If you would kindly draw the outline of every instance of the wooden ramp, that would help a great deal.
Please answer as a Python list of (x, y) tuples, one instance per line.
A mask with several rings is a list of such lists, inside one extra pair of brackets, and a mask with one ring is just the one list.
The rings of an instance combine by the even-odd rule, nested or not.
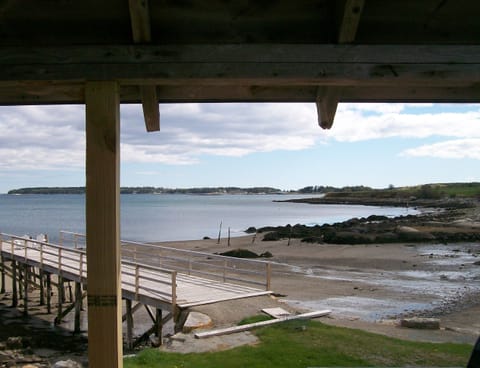
[[(256, 267), (261, 266), (265, 271), (263, 276), (257, 272), (245, 270), (246, 261), (233, 259), (201, 253), (176, 250), (139, 243), (135, 243), (135, 254), (122, 257), (121, 271), (122, 289), (122, 297), (127, 301), (127, 314), (132, 311), (132, 301), (159, 310), (160, 320), (153, 320), (157, 328), (169, 318), (162, 317), (161, 310), (168, 311), (170, 318), (177, 322), (180, 311), (189, 307), (225, 301), (270, 294), (270, 290), (260, 289), (258, 285), (270, 286), (270, 265), (265, 262), (251, 262)], [(38, 240), (0, 233), (2, 289), (5, 288), (5, 273), (14, 279), (15, 295), (17, 280), (21, 289), (20, 279), (17, 275), (23, 271), (24, 291), (29, 283), (28, 271), (35, 276), (38, 269), (39, 285), (43, 289), (45, 276), (56, 275), (58, 284), (68, 281), (76, 282), (76, 289), (87, 289), (87, 258), (85, 249), (78, 245), (82, 234), (64, 233), (61, 241), (65, 243), (65, 235), (74, 235), (75, 247), (61, 246)], [(141, 257), (142, 252), (138, 251), (139, 246), (148, 249), (143, 249), (143, 254), (157, 252), (157, 257)], [(265, 281), (253, 281), (251, 275), (266, 277)], [(65, 313), (59, 301), (59, 321)], [(188, 258), (187, 267), (183, 271), (180, 262)], [(248, 277), (234, 276), (232, 272), (246, 273)], [(157, 259), (159, 250), (165, 254), (164, 259)], [(79, 290), (76, 295), (80, 300), (75, 303), (81, 303), (82, 295)], [(232, 262), (241, 262), (243, 266), (232, 265)], [(212, 277), (201, 277), (195, 274), (207, 274)], [(144, 262), (153, 258), (156, 262)], [(167, 250), (176, 254), (166, 254)], [(203, 267), (193, 267), (196, 263)], [(163, 265), (171, 265), (171, 270)], [(132, 316), (126, 316), (127, 321)]]

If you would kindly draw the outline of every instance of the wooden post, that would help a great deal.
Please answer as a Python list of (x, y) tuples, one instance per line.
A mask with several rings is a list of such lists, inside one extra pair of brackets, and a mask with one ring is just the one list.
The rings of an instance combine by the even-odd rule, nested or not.
[(79, 282), (75, 282), (75, 308), (74, 329), (74, 333), (79, 333), (81, 332), (81, 328), (80, 323), (81, 321), (80, 316), (81, 318), (82, 300), (82, 294), (81, 283)]
[(19, 298), (22, 299), (23, 297), (23, 279), (22, 268), (20, 264), (17, 264), (18, 283), (18, 290)]
[(63, 280), (62, 276), (58, 276), (57, 287), (58, 297), (57, 295), (58, 306), (57, 313), (56, 324), (60, 324), (61, 322), (62, 314), (63, 310), (64, 294), (64, 287)]
[(39, 272), (39, 276), (40, 294), (39, 305), (43, 306), (45, 303), (45, 294), (44, 283), (45, 277), (44, 272), (40, 267)]
[[(1, 256), (1, 286), (0, 293), (2, 293), (2, 294), (6, 292), (5, 285), (5, 261), (3, 256)], [(0, 241), (2, 241), (1, 238)]]
[(17, 307), (18, 303), (17, 283), (17, 270), (16, 261), (13, 260), (12, 263), (12, 307)]
[(28, 288), (29, 272), (29, 268), (27, 264), (25, 264), (24, 269), (24, 312), (23, 311), (24, 316), (28, 316)]
[(86, 237), (88, 268), (88, 345), (89, 367), (94, 368), (106, 367), (119, 368), (123, 367), (122, 336), (122, 309), (121, 296), (119, 206), (119, 138), (120, 118), (119, 87), (117, 82), (111, 81), (86, 82), (85, 89), (86, 117)]
[(51, 275), (50, 273), (46, 273), (46, 280), (47, 298), (47, 313), (50, 314), (51, 314), (51, 296), (52, 292), (51, 287)]
[(132, 306), (132, 302), (130, 299), (126, 299), (126, 315), (127, 331), (126, 335), (127, 343), (127, 347), (129, 350), (133, 349), (133, 317)]
[(158, 345), (161, 346), (163, 338), (162, 340), (163, 331), (162, 333), (163, 328), (162, 315), (162, 310), (158, 308), (156, 310), (156, 328), (155, 335), (158, 339)]
[(266, 291), (269, 291), (271, 288), (271, 263), (269, 262), (267, 263), (266, 264)]

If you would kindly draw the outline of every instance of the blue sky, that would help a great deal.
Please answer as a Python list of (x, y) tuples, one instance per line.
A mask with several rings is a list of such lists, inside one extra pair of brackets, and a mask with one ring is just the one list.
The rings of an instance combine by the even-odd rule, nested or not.
[[(331, 185), (335, 186), (362, 185), (377, 187), (412, 185), (435, 182), (480, 181), (480, 104), (339, 104), (333, 129), (326, 131), (318, 127), (315, 104), (160, 104), (161, 132), (149, 133), (145, 131), (140, 105), (121, 105), (121, 186), (149, 186), (179, 188), (202, 186), (271, 186), (286, 190), (312, 185)], [(85, 161), (84, 106), (9, 106), (0, 108), (0, 194), (14, 188), (40, 186), (83, 186), (85, 182)]]

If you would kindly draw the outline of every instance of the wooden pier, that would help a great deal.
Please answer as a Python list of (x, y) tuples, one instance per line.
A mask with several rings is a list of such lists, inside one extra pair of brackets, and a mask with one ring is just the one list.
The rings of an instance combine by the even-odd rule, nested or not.
[[(162, 327), (168, 320), (173, 319), (175, 326), (179, 328), (180, 313), (190, 307), (224, 301), (270, 294), (271, 265), (267, 262), (232, 258), (198, 252), (182, 250), (144, 243), (122, 241), (121, 281), (122, 287), (122, 297), (125, 301), (125, 312), (123, 319), (126, 323), (127, 346), (132, 348), (139, 340), (134, 341), (132, 332), (133, 322), (133, 314), (144, 305), (153, 321), (153, 326), (140, 336), (140, 340), (155, 332), (161, 344)], [(6, 290), (6, 275), (12, 279), (12, 306), (18, 306), (19, 297), (23, 299), (24, 314), (28, 314), (29, 302), (29, 290), (33, 287), (38, 289), (40, 293), (39, 304), (46, 305), (48, 313), (52, 313), (52, 286), (57, 288), (56, 308), (57, 316), (54, 321), (59, 324), (67, 313), (75, 311), (75, 332), (80, 332), (80, 315), (83, 305), (83, 299), (87, 296), (88, 304), (98, 304), (106, 301), (94, 300), (87, 294), (87, 258), (84, 234), (61, 232), (60, 241), (61, 245), (52, 244), (44, 241), (0, 233), (1, 260), (0, 264), (1, 280), (0, 290), (3, 294)], [(65, 283), (69, 284), (70, 305), (65, 305)], [(75, 292), (71, 291), (70, 282), (75, 283)]]

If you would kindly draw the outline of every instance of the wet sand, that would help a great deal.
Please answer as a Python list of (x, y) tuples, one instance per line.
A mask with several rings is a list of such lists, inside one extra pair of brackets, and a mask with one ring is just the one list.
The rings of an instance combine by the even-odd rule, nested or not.
[[(473, 343), (480, 333), (480, 266), (475, 264), (480, 258), (480, 243), (440, 244), (385, 244), (351, 245), (311, 244), (292, 239), (289, 246), (287, 240), (264, 242), (258, 236), (252, 244), (252, 236), (231, 239), (230, 248), (224, 238), (219, 245), (216, 240), (161, 243), (176, 248), (218, 253), (237, 248), (247, 249), (259, 254), (269, 251), (274, 256), (268, 260), (274, 263), (272, 279), (272, 290), (279, 296), (278, 300), (300, 311), (326, 309), (332, 309), (332, 315), (323, 321), (344, 326), (360, 328), (393, 336), (428, 341), (445, 341)], [(400, 318), (411, 316), (434, 317), (441, 319), (441, 331), (417, 331), (396, 327)]]

